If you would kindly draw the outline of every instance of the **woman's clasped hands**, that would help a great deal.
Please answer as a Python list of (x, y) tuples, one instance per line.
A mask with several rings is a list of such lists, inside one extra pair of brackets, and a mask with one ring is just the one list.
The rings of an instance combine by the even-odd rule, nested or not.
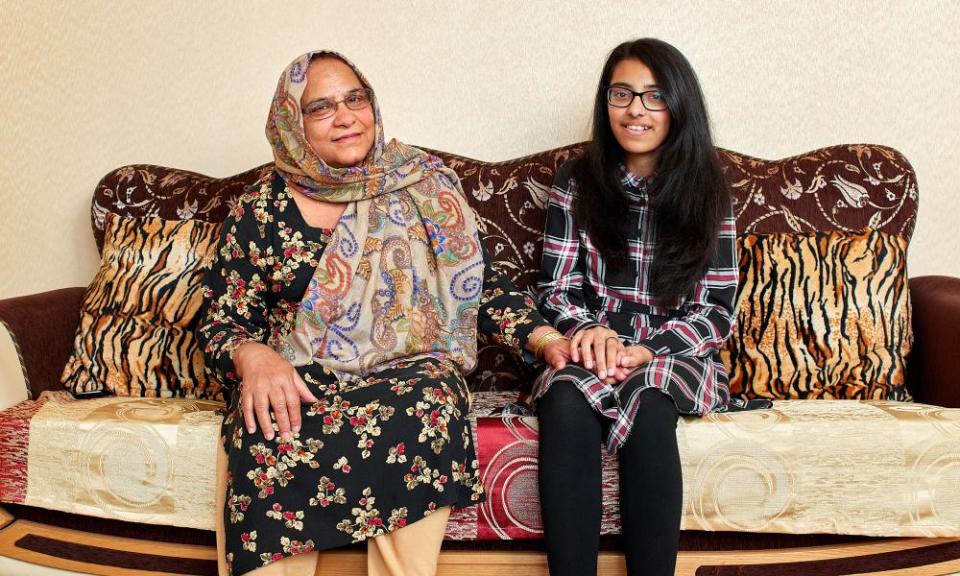
[(639, 345), (624, 345), (616, 331), (604, 326), (597, 326), (577, 331), (570, 340), (570, 359), (591, 371), (605, 384), (615, 384), (621, 382), (634, 370), (652, 360), (654, 354), (647, 347)]

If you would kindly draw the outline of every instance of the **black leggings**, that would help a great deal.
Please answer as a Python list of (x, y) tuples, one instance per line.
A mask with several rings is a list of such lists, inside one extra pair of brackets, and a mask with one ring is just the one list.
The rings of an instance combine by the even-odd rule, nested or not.
[[(601, 520), (601, 445), (607, 426), (588, 404), (580, 391), (570, 384), (555, 383), (538, 402), (539, 434), (539, 488), (550, 576), (591, 576), (596, 574)], [(682, 498), (682, 478), (676, 433), (677, 409), (670, 397), (657, 390), (647, 389), (642, 392), (634, 424), (628, 440), (619, 451), (621, 521), (628, 576), (673, 576), (678, 548)]]

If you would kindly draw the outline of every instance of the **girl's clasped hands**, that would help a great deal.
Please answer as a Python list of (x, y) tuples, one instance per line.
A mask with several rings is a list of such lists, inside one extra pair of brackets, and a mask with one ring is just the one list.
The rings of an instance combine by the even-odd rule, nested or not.
[(653, 354), (651, 350), (642, 345), (624, 345), (616, 331), (604, 326), (596, 326), (577, 331), (570, 340), (570, 356), (572, 361), (591, 371), (605, 384), (615, 384), (621, 382), (635, 369), (652, 360)]

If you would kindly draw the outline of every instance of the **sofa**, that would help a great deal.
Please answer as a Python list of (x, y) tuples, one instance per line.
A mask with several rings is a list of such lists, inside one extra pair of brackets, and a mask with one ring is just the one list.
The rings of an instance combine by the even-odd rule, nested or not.
[[(684, 510), (677, 575), (949, 574), (960, 571), (960, 358), (951, 348), (960, 336), (960, 278), (907, 276), (904, 257), (916, 220), (918, 193), (915, 171), (898, 151), (876, 145), (841, 145), (773, 161), (717, 149), (733, 192), (741, 252), (741, 320), (723, 353), (732, 375), (731, 392), (748, 397), (775, 397), (773, 409), (681, 419), (678, 428), (684, 479)], [(5, 366), (0, 425), (0, 557), (91, 574), (215, 574), (214, 461), (223, 404), (212, 398), (115, 396), (73, 397), (60, 378), (74, 349), (86, 287), (73, 287), (0, 301), (0, 344), (20, 367)], [(448, 526), (438, 573), (546, 575), (537, 494), (537, 426), (526, 400), (536, 369), (492, 342), (481, 342), (479, 366), (470, 376), (473, 427), (487, 498), (482, 505), (455, 511)], [(432, 150), (461, 176), (465, 193), (477, 212), (495, 266), (528, 291), (537, 274), (546, 202), (557, 166), (583, 152), (579, 143), (504, 162), (489, 163)], [(102, 251), (107, 216), (221, 222), (237, 195), (271, 168), (269, 164), (223, 179), (152, 165), (125, 166), (105, 176), (95, 190), (90, 211), (94, 240)], [(604, 454), (601, 574), (622, 574), (615, 457)], [(366, 570), (363, 546), (322, 553), (319, 573), (362, 574)], [(795, 250), (798, 245), (814, 252), (787, 266), (763, 261), (770, 250)], [(806, 305), (807, 324), (783, 323), (773, 331), (771, 315)], [(816, 299), (783, 290), (789, 280), (806, 290), (819, 281)], [(877, 268), (874, 262), (898, 252), (897, 265)], [(851, 336), (847, 315), (858, 315), (864, 323)], [(872, 242), (866, 251), (842, 239)], [(873, 339), (887, 342), (885, 352), (871, 348)], [(847, 343), (831, 345), (834, 331)]]

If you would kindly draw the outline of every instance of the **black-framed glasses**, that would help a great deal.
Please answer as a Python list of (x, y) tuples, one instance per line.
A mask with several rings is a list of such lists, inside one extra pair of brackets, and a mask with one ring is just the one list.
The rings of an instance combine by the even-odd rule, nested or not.
[(660, 90), (651, 90), (640, 92), (636, 92), (624, 86), (611, 86), (606, 89), (606, 98), (609, 105), (620, 108), (625, 108), (630, 106), (635, 98), (639, 97), (644, 108), (649, 111), (662, 111), (668, 109), (666, 98)]
[(370, 106), (373, 100), (373, 91), (368, 88), (359, 88), (348, 92), (341, 100), (337, 100), (326, 98), (317, 99), (308, 103), (302, 110), (304, 117), (313, 120), (322, 120), (333, 116), (336, 112), (341, 102), (350, 110), (361, 110)]

